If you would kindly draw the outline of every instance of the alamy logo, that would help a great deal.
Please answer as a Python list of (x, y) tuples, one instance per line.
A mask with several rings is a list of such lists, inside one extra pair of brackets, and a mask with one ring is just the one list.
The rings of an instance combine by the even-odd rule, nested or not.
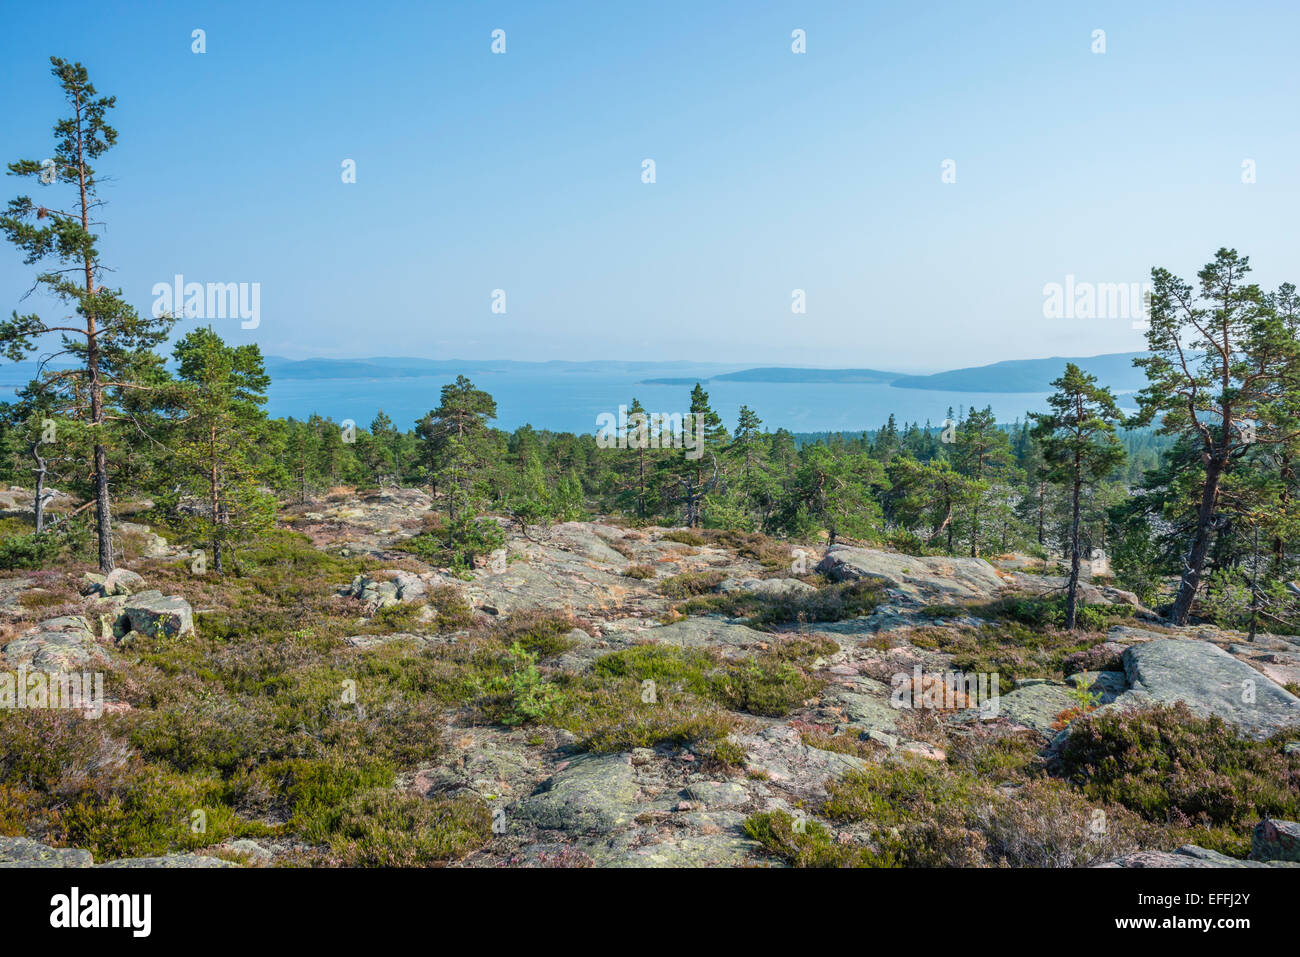
[(213, 283), (185, 282), (183, 275), (176, 273), (172, 283), (159, 282), (153, 285), (151, 292), (155, 298), (152, 309), (154, 317), (169, 315), (179, 318), (205, 320), (239, 318), (243, 329), (256, 329), (260, 324), (260, 282)]
[(1043, 286), (1043, 316), (1050, 319), (1129, 319), (1134, 328), (1146, 328), (1149, 324), (1149, 304), (1153, 286), (1151, 282), (1107, 283), (1077, 282), (1073, 274), (1067, 274), (1064, 284), (1052, 282)]
[(56, 894), (51, 899), (50, 926), (54, 928), (130, 928), (136, 938), (148, 937), (151, 932), (151, 894), (81, 894), (78, 887), (73, 886), (69, 894)]
[(16, 673), (0, 672), (0, 709), (71, 710), (83, 712), (87, 718), (99, 718), (104, 712), (104, 677), (102, 673), (59, 673), (51, 674), (39, 671), (28, 673), (26, 666), (20, 666)]
[(697, 460), (702, 457), (704, 449), (704, 417), (686, 413), (656, 413), (634, 412), (629, 415), (626, 405), (619, 405), (617, 415), (608, 412), (597, 414), (596, 423), (598, 430), (596, 438), (597, 446), (602, 449), (611, 448), (627, 449), (684, 448), (687, 459)]
[(891, 705), (896, 709), (927, 709), (950, 710), (978, 708), (982, 718), (996, 718), (1000, 712), (999, 673), (964, 673), (960, 672), (924, 673), (921, 665), (916, 665), (911, 674), (904, 672), (895, 673), (891, 679)]

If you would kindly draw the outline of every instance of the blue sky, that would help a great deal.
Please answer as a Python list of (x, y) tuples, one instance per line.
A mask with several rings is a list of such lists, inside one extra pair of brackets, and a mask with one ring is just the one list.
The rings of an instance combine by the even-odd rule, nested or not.
[[(692, 360), (931, 370), (1018, 358), (1134, 351), (1143, 341), (1127, 319), (1045, 319), (1042, 286), (1053, 281), (1138, 282), (1158, 263), (1189, 277), (1223, 244), (1251, 255), (1261, 284), (1300, 280), (1296, 232), (1300, 202), (1296, 4), (1126, 3), (387, 3), (98, 3), (6, 3), (0, 22), (0, 159), (44, 158), (63, 106), (46, 61), (51, 53), (84, 62), (100, 91), (117, 95), (120, 144), (104, 158), (104, 257), (131, 303), (149, 310), (152, 285), (181, 272), (189, 281), (261, 283), (261, 326), (217, 325), (227, 338), (287, 357), (396, 355), (452, 358)], [(20, 309), (32, 272), (9, 246), (0, 251), (0, 310)], [(492, 289), (506, 290), (507, 314), (490, 312)], [(3, 198), (39, 189), (6, 177)], [(807, 314), (791, 314), (793, 289), (806, 290)], [(491, 31), (506, 30), (506, 54), (491, 54)], [(191, 30), (206, 30), (206, 54), (191, 53)], [(655, 159), (657, 183), (641, 183), (642, 159)], [(357, 183), (341, 183), (342, 160), (356, 160)], [(807, 53), (791, 53), (793, 29), (806, 30)], [(1242, 160), (1255, 160), (1257, 183), (1241, 183)], [(1106, 53), (1091, 53), (1093, 29), (1106, 30)], [(956, 183), (941, 182), (943, 160), (956, 161)]]

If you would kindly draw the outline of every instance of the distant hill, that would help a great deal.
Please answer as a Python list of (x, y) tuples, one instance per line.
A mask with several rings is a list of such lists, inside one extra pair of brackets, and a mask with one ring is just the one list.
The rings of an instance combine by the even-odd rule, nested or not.
[(351, 359), (319, 358), (295, 360), (269, 355), (265, 361), (267, 372), (274, 379), (392, 378), (467, 375), (484, 372), (557, 375), (612, 374), (677, 375), (681, 381), (691, 384), (738, 368), (736, 363), (661, 362), (611, 360), (591, 361), (574, 361), (556, 360), (541, 362), (506, 360), (437, 359), (388, 357), (374, 357)]
[(1034, 393), (1051, 391), (1050, 382), (1061, 375), (1067, 362), (1074, 363), (1117, 393), (1133, 392), (1146, 386), (1146, 377), (1142, 369), (1132, 366), (1133, 359), (1147, 353), (1122, 353), (1088, 357), (1009, 360), (983, 366), (966, 368), (926, 375), (900, 377), (892, 382), (893, 387), (953, 392)]
[(830, 369), (787, 367), (758, 367), (719, 374), (704, 380), (693, 378), (658, 378), (642, 380), (647, 384), (664, 385), (690, 385), (697, 381), (727, 381), (773, 383), (819, 383), (841, 384), (890, 383), (899, 378), (901, 373), (867, 369)]
[[(887, 383), (899, 388), (951, 392), (1002, 393), (1042, 393), (1051, 391), (1050, 383), (1061, 375), (1067, 362), (1074, 362), (1118, 394), (1136, 391), (1147, 383), (1143, 371), (1132, 366), (1133, 359), (1146, 353), (1122, 353), (1090, 357), (1007, 360), (983, 366), (966, 368), (925, 375), (909, 375), (873, 369), (828, 369), (785, 367), (759, 367), (720, 374), (712, 377), (714, 381), (778, 383), (839, 384)], [(673, 377), (642, 380), (649, 384), (670, 385), (692, 384), (697, 379)]]
[[(386, 379), (485, 373), (511, 373), (524, 376), (645, 375), (641, 382), (656, 385), (685, 386), (711, 381), (806, 384), (889, 384), (898, 388), (947, 392), (1042, 393), (1050, 391), (1050, 382), (1061, 374), (1067, 362), (1074, 362), (1119, 394), (1134, 392), (1147, 384), (1143, 370), (1133, 367), (1131, 360), (1146, 353), (1119, 353), (1091, 357), (1012, 360), (924, 375), (910, 375), (874, 369), (836, 369), (780, 367), (737, 368), (736, 364), (688, 362), (604, 361), (552, 361), (476, 360), (375, 357), (351, 359), (319, 358), (295, 360), (274, 356), (266, 356), (266, 370), (273, 380)], [(16, 389), (36, 374), (37, 362), (28, 360), (17, 363), (0, 362), (0, 389)], [(66, 359), (52, 367), (67, 366)]]
[(799, 383), (886, 383), (895, 381), (900, 377), (899, 373), (868, 369), (817, 369), (782, 367), (761, 367), (719, 375), (716, 379), (723, 380), (776, 383), (788, 382)]

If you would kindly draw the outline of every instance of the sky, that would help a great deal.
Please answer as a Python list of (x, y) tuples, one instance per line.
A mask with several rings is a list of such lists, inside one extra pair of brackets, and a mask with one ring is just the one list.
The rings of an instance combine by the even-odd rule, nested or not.
[[(1018, 358), (1097, 355), (1143, 348), (1131, 317), (1045, 317), (1047, 283), (1142, 283), (1157, 264), (1189, 278), (1224, 245), (1249, 255), (1262, 286), (1299, 280), (1300, 130), (1297, 126), (1300, 6), (1294, 3), (898, 3), (830, 2), (490, 3), (2, 2), (0, 17), (0, 160), (44, 159), (64, 108), (48, 56), (82, 61), (101, 94), (115, 94), (119, 145), (101, 159), (104, 259), (127, 299), (142, 312), (154, 308), (157, 282), (248, 283), (260, 292), (256, 329), (231, 317), (212, 322), (227, 340), (291, 358), (388, 356), (539, 360), (681, 360), (929, 371)], [(59, 317), (58, 307), (27, 294), (35, 270), (9, 246), (0, 247), (0, 308)], [(5, 177), (1, 199), (58, 190)], [(504, 31), (505, 53), (492, 52), (494, 30)], [(644, 182), (643, 160), (654, 160), (654, 183)], [(344, 161), (355, 161), (355, 182), (344, 182)]]

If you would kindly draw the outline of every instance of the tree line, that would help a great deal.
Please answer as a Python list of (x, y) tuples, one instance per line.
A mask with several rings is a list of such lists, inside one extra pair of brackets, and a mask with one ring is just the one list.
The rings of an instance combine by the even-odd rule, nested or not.
[[(71, 115), (56, 124), (52, 164), (27, 158), (9, 164), (9, 174), (38, 181), (64, 202), (14, 198), (0, 217), (0, 231), (38, 271), (35, 284), (68, 307), (73, 317), (54, 321), (16, 312), (0, 325), (0, 349), (15, 362), (41, 350), (42, 371), (0, 410), (0, 480), (34, 488), (35, 528), (0, 548), (0, 563), (30, 561), (85, 528), (101, 570), (114, 566), (114, 506), (147, 497), (157, 518), (211, 550), (213, 571), (223, 574), (243, 543), (256, 539), (286, 503), (306, 504), (330, 486), (424, 486), (433, 494), (437, 515), (426, 534), (429, 553), (464, 567), (500, 543), (499, 517), (529, 526), (590, 517), (757, 532), (793, 540), (884, 544), (907, 552), (981, 556), (1017, 550), (1066, 560), (1068, 625), (1074, 626), (1081, 568), (1096, 547), (1107, 550), (1120, 583), (1156, 602), (1166, 579), (1178, 582), (1167, 613), (1184, 624), (1198, 601), (1230, 624), (1293, 627), (1300, 532), (1296, 462), (1300, 452), (1300, 304), (1290, 283), (1271, 293), (1248, 281), (1249, 259), (1221, 248), (1191, 283), (1155, 268), (1145, 373), (1136, 413), (1125, 417), (1112, 393), (1074, 363), (1063, 369), (1045, 410), (1013, 424), (998, 423), (990, 408), (962, 410), (941, 428), (890, 421), (870, 433), (802, 435), (765, 428), (757, 412), (744, 405), (728, 430), (698, 382), (690, 394), (686, 426), (704, 436), (702, 451), (637, 440), (612, 449), (592, 435), (492, 427), (497, 404), (463, 375), (442, 387), (438, 404), (411, 429), (401, 430), (381, 411), (367, 428), (346, 428), (325, 418), (271, 420), (264, 411), (269, 378), (256, 345), (229, 346), (212, 328), (193, 328), (174, 342), (168, 363), (159, 349), (174, 335), (176, 316), (140, 316), (106, 280), (95, 219), (99, 204), (94, 162), (117, 141), (106, 117), (115, 99), (98, 96), (82, 65), (51, 58)], [(52, 484), (78, 497), (89, 511), (44, 520), (44, 494)], [(629, 395), (629, 418), (642, 429), (643, 406)]]

